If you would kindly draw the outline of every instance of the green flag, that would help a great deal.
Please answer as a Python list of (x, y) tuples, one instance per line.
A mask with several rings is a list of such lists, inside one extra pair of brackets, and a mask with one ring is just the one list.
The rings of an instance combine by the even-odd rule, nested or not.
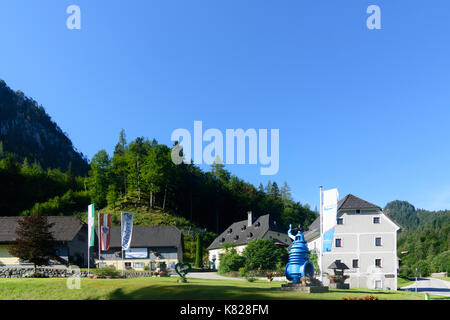
[(91, 247), (95, 245), (95, 222), (94, 224), (95, 218), (95, 209), (94, 204), (92, 204), (88, 206), (88, 236), (89, 246)]

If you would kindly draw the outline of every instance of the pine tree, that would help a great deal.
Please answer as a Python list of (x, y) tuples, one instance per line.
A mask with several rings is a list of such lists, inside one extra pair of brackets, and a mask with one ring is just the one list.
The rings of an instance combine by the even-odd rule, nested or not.
[(197, 235), (196, 244), (196, 255), (195, 266), (199, 268), (201, 268), (203, 264), (202, 261), (203, 252), (202, 243), (201, 234), (199, 234)]
[(280, 194), (283, 201), (285, 207), (287, 205), (289, 201), (292, 201), (292, 196), (290, 187), (285, 180), (284, 183), (281, 189)]

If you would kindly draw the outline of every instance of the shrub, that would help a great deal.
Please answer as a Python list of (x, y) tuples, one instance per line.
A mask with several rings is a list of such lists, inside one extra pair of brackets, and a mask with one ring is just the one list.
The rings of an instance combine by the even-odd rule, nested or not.
[(249, 282), (254, 282), (256, 279), (256, 273), (253, 271), (248, 271), (246, 274), (246, 280)]
[(238, 273), (239, 277), (245, 277), (246, 275), (247, 269), (246, 271), (245, 267), (241, 267), (240, 269), (239, 267)]
[(272, 241), (265, 239), (258, 239), (250, 242), (244, 250), (243, 252), (243, 256), (245, 259), (245, 267), (249, 270), (271, 270), (279, 268), (287, 263), (288, 259), (288, 253), (286, 249), (275, 245)]
[(96, 269), (95, 268), (94, 274), (98, 276), (100, 278), (104, 278), (108, 277), (115, 278), (120, 276), (120, 272), (116, 270), (113, 266), (106, 266), (108, 267), (104, 267)]
[(239, 255), (234, 247), (230, 249), (227, 249), (226, 253), (220, 254), (220, 263), (219, 267), (218, 272), (222, 274), (237, 271), (245, 265), (245, 259), (244, 257)]

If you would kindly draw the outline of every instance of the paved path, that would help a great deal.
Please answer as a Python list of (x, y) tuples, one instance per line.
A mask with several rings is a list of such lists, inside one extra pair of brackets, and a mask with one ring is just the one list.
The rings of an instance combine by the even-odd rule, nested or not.
[(433, 278), (418, 278), (414, 284), (402, 288), (399, 290), (407, 290), (415, 292), (417, 284), (417, 292), (423, 293), (427, 293), (437, 295), (450, 296), (450, 282), (439, 279)]
[[(217, 272), (190, 272), (192, 273), (188, 273), (186, 277), (188, 278), (201, 279), (220, 280), (238, 280), (242, 281), (246, 279), (240, 278), (227, 277), (219, 275)], [(173, 276), (177, 276), (179, 275), (175, 275)]]
[[(189, 278), (203, 279), (220, 280), (234, 280), (243, 281), (247, 280), (245, 278), (227, 277), (220, 275), (216, 272), (191, 272), (193, 273), (188, 273), (186, 277)], [(285, 277), (274, 277), (274, 281), (286, 281)], [(255, 277), (259, 280), (267, 280), (267, 278), (263, 277)], [(177, 275), (172, 275), (175, 276), (179, 276)]]

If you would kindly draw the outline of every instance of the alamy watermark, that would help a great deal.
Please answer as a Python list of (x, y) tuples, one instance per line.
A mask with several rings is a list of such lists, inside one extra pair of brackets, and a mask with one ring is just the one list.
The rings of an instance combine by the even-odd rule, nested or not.
[[(218, 129), (211, 128), (203, 132), (203, 125), (202, 121), (194, 121), (193, 142), (191, 132), (182, 128), (172, 131), (171, 140), (178, 143), (172, 150), (171, 157), (173, 162), (178, 165), (183, 162), (187, 164), (191, 163), (191, 158), (194, 164), (213, 164), (219, 160), (227, 164), (240, 164), (261, 165), (260, 172), (261, 175), (274, 175), (278, 173), (279, 169), (279, 129), (270, 129), (270, 152), (269, 154), (268, 129), (248, 129), (245, 131), (242, 129), (226, 129), (225, 135)], [(209, 142), (204, 149), (203, 142)]]

